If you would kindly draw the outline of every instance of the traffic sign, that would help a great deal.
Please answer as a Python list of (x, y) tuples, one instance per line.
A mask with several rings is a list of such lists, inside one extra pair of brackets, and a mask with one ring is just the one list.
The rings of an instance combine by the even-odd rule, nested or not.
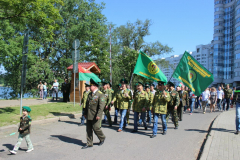
[(78, 49), (80, 45), (80, 43), (79, 39), (75, 39), (72, 44), (73, 49)]

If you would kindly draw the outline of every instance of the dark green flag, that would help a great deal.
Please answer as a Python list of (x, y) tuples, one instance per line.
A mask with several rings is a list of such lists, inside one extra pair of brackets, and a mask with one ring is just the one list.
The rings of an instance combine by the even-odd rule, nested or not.
[(166, 77), (155, 63), (150, 57), (141, 51), (140, 50), (136, 65), (134, 70), (134, 74), (136, 74), (149, 79), (156, 81), (162, 81), (167, 82), (167, 78)]
[(212, 74), (196, 60), (187, 52), (185, 50), (185, 52), (180, 61), (174, 72), (172, 77), (173, 77), (184, 83), (187, 86), (194, 92), (196, 96), (199, 96), (214, 80), (214, 78)]

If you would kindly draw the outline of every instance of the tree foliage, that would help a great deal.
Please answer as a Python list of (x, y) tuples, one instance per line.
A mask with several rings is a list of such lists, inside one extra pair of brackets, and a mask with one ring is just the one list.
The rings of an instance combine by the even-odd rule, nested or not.
[[(156, 42), (148, 43), (145, 42), (145, 38), (150, 35), (150, 31), (151, 21), (147, 19), (148, 20), (142, 21), (138, 20), (134, 23), (127, 22), (127, 24), (115, 28), (113, 34), (113, 70), (114, 84), (118, 84), (120, 79), (122, 78), (126, 78), (130, 81), (135, 67), (139, 52), (139, 50), (141, 50), (147, 54), (151, 57), (151, 56), (167, 54), (172, 52), (172, 48), (166, 45), (164, 45), (157, 41)], [(139, 80), (146, 81), (150, 81), (146, 79), (139, 76), (133, 76), (133, 83), (134, 83)], [(158, 65), (162, 63), (166, 63), (162, 61), (158, 61)]]
[(56, 20), (61, 20), (61, 16), (59, 13), (59, 11), (56, 6), (62, 6), (63, 4), (62, 0), (1, 0), (0, 3), (0, 20), (8, 20), (13, 23), (25, 27), (31, 25), (38, 27), (40, 32), (44, 33), (49, 36), (47, 37), (51, 40), (54, 33), (53, 32), (57, 27)]
[[(95, 61), (103, 72), (106, 78), (109, 73), (109, 65), (107, 61), (109, 53), (105, 50), (109, 47), (106, 37), (107, 31), (106, 18), (100, 13), (105, 6), (102, 4), (97, 4), (93, 1), (79, 0), (64, 0), (64, 5), (55, 4), (54, 7), (58, 12), (62, 19), (56, 18), (54, 22), (58, 27), (53, 29), (53, 35), (51, 39), (47, 33), (48, 32), (42, 32), (40, 27), (34, 24), (27, 24), (27, 28), (30, 32), (29, 36), (27, 69), (27, 76), (25, 92), (29, 92), (36, 95), (38, 81), (48, 82), (49, 88), (55, 78), (61, 83), (64, 78), (68, 76), (66, 68), (72, 64), (72, 42), (76, 39), (80, 39), (80, 61)], [(0, 41), (0, 61), (7, 71), (5, 78), (5, 85), (10, 86), (14, 90), (11, 94), (12, 97), (17, 97), (20, 91), (20, 87), (22, 63), (23, 33), (26, 28), (24, 27), (25, 20), (18, 23), (7, 18), (1, 20)]]

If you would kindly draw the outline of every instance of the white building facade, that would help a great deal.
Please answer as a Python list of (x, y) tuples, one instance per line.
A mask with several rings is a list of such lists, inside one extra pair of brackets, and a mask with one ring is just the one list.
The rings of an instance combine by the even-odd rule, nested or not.
[[(209, 44), (205, 45), (200, 45), (196, 46), (196, 51), (190, 53), (195, 59), (209, 71), (212, 73), (213, 71), (213, 44)], [(164, 73), (168, 80), (171, 78), (171, 80), (175, 85), (179, 85), (180, 82), (177, 80), (171, 77), (174, 71), (181, 59), (183, 55), (183, 54), (179, 55), (174, 55), (170, 57), (166, 58), (162, 58), (169, 62), (169, 67), (165, 68), (160, 66), (159, 67), (163, 73)], [(213, 82), (212, 85), (218, 85)]]

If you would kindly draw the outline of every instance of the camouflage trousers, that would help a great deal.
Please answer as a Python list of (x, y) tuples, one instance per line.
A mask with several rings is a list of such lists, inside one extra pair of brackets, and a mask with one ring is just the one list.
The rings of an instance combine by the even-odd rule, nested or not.
[(14, 147), (13, 150), (16, 151), (18, 150), (22, 142), (23, 138), (25, 138), (27, 144), (28, 150), (34, 149), (33, 148), (33, 146), (30, 138), (30, 134), (25, 135), (19, 134), (17, 143)]
[(172, 119), (173, 124), (174, 122), (175, 127), (178, 127), (178, 121), (177, 108), (176, 110), (174, 109), (168, 109), (168, 111), (166, 117), (166, 119), (167, 123), (170, 115), (171, 113)]

